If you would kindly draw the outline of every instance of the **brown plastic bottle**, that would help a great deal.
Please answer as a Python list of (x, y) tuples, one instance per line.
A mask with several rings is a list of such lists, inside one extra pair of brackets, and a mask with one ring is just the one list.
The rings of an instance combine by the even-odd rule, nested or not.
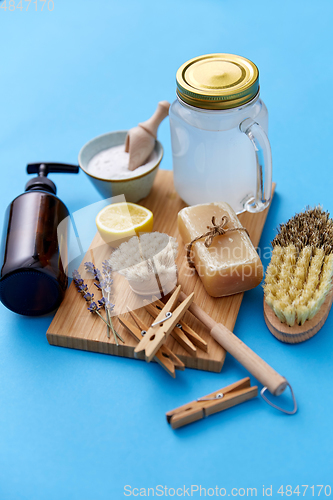
[[(63, 265), (58, 238), (58, 225), (69, 216), (68, 209), (56, 195), (56, 186), (46, 175), (51, 172), (78, 173), (78, 167), (72, 165), (45, 163), (43, 164), (30, 164), (27, 168), (28, 173), (38, 173), (38, 177), (32, 179), (26, 184), (25, 192), (13, 200), (6, 210), (0, 257), (0, 300), (8, 308), (16, 313), (31, 316), (39, 316), (50, 312), (58, 307), (64, 296), (67, 287), (68, 281)], [(63, 238), (62, 245), (66, 249), (66, 231), (62, 231), (61, 238)]]

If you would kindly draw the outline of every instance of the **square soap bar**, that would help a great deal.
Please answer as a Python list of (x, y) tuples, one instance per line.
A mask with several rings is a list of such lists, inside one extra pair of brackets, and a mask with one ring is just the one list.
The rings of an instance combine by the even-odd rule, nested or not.
[(215, 216), (215, 223), (220, 224), (223, 216), (227, 216), (227, 222), (223, 229), (235, 228), (235, 231), (229, 231), (223, 235), (215, 236), (211, 244), (207, 249), (204, 237), (192, 245), (192, 260), (200, 278), (208, 294), (214, 297), (221, 297), (246, 291), (259, 285), (263, 277), (263, 268), (260, 258), (253, 245), (246, 231), (236, 228), (243, 228), (235, 212), (227, 203), (221, 202), (215, 203), (204, 204), (183, 208), (178, 215), (178, 228), (183, 241), (186, 245), (194, 239), (208, 231), (207, 226), (212, 227), (212, 217)]

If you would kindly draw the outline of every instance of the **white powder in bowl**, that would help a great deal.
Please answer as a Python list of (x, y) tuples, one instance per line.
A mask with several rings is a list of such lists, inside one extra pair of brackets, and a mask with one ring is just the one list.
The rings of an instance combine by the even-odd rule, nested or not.
[(129, 178), (138, 176), (147, 172), (156, 164), (158, 155), (154, 149), (145, 164), (132, 171), (128, 170), (129, 158), (129, 153), (125, 153), (125, 145), (118, 145), (120, 146), (115, 146), (102, 151), (93, 157), (89, 162), (86, 170), (90, 174), (97, 177), (105, 179), (114, 180)]

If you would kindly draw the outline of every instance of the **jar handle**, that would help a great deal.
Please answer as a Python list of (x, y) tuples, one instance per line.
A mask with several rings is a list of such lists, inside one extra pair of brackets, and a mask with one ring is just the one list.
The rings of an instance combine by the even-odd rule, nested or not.
[(259, 124), (251, 119), (249, 118), (240, 123), (239, 129), (244, 133), (245, 133), (252, 143), (255, 151), (256, 159), (256, 173), (257, 177), (256, 186), (256, 192), (255, 197), (250, 199), (245, 206), (246, 210), (253, 213), (263, 211), (269, 204), (271, 199), (272, 187), (272, 159), (270, 143), (265, 132)]

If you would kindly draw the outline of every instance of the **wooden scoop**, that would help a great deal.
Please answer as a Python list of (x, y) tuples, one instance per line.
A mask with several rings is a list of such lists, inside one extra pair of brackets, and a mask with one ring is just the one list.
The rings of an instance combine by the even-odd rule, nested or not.
[(170, 103), (166, 101), (159, 102), (156, 110), (150, 119), (129, 130), (126, 137), (125, 148), (125, 152), (129, 153), (129, 164), (128, 168), (132, 171), (144, 164), (147, 159), (148, 159), (154, 148), (157, 135), (157, 130), (160, 124), (167, 115), (169, 111)]

